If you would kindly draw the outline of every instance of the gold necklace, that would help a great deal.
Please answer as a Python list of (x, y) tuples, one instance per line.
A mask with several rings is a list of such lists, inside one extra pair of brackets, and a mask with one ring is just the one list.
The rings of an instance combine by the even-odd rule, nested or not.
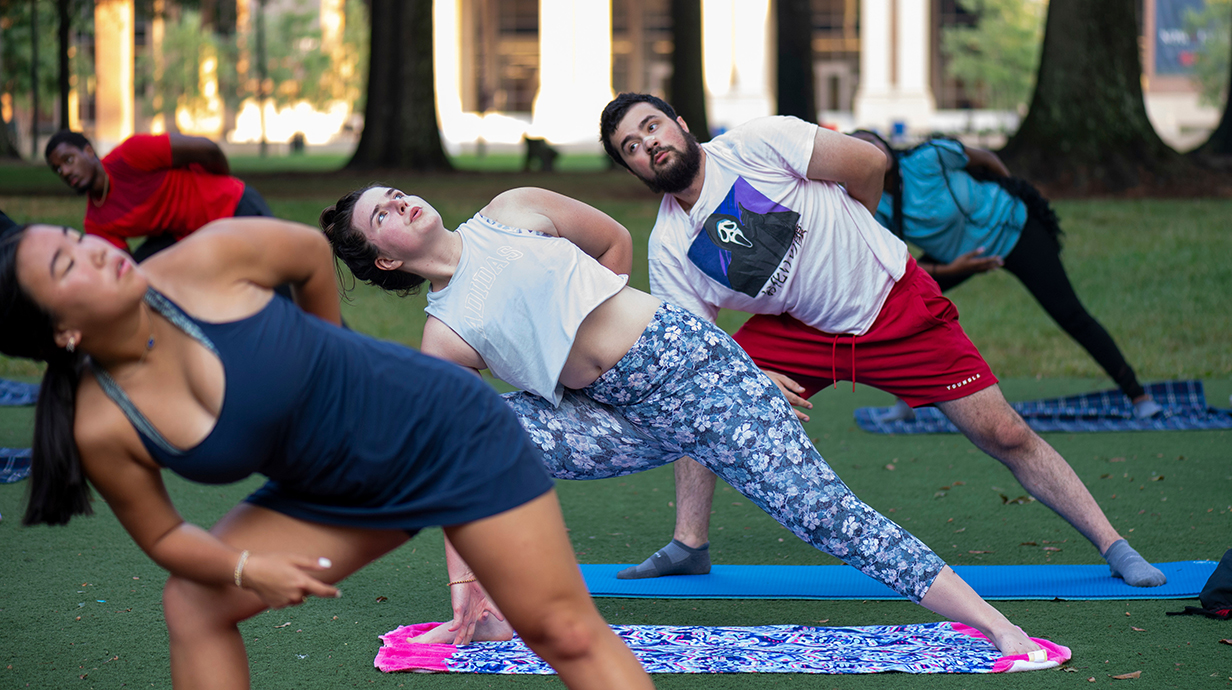
[(100, 207), (104, 205), (107, 199), (109, 192), (109, 176), (104, 170), (104, 191), (100, 200), (96, 201), (91, 196), (91, 201), (96, 207)]

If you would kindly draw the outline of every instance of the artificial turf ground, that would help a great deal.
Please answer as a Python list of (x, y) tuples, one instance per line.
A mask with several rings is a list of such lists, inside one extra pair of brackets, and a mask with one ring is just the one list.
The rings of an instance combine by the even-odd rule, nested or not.
[[(65, 688), (170, 687), (159, 598), (164, 573), (139, 551), (100, 502), (97, 516), (76, 520), (66, 528), (20, 528), (25, 484), (0, 487), (0, 687)], [(1232, 239), (1225, 225), (1232, 203), (1217, 201), (1070, 201), (1058, 205), (1068, 235), (1065, 260), (1083, 302), (1112, 332), (1144, 379), (1204, 377), (1210, 402), (1225, 407), (1232, 390), (1232, 309)], [(889, 403), (884, 393), (842, 386), (817, 394), (808, 430), (824, 456), (859, 496), (908, 528), (953, 564), (1099, 563), (1099, 556), (1067, 524), (1036, 502), (1002, 502), (1026, 494), (1007, 472), (958, 436), (875, 436), (856, 430), (851, 413), (858, 406)], [(1232, 624), (1193, 617), (1164, 617), (1192, 601), (999, 602), (995, 605), (1030, 633), (1069, 645), (1076, 656), (1064, 669), (1011, 676), (656, 676), (663, 688), (1057, 688), (1140, 684), (1152, 688), (1232, 688)], [(255, 688), (399, 687), (416, 688), (560, 687), (554, 678), (382, 674), (371, 667), (380, 634), (402, 624), (446, 617), (449, 611), (439, 531), (431, 530), (347, 580), (341, 600), (314, 600), (299, 608), (263, 614), (244, 624)], [(1216, 559), (1232, 545), (1232, 432), (1046, 434), (1086, 482), (1116, 528), (1151, 560)], [(992, 274), (951, 292), (967, 330), (998, 373), (1011, 401), (1107, 388), (1093, 362), (1050, 323), (1011, 276)], [(670, 467), (638, 475), (599, 482), (560, 482), (557, 487), (580, 562), (638, 562), (669, 538), (673, 515)], [(784, 623), (843, 625), (893, 624), (937, 620), (930, 612), (905, 602), (600, 599), (599, 610), (613, 623), (744, 625)], [(632, 283), (646, 287), (640, 251), (656, 209), (654, 200), (620, 174), (450, 176), (386, 180), (423, 193), (450, 222), (459, 222), (497, 191), (520, 184), (550, 186), (598, 205), (632, 229), (639, 252)], [(792, 537), (734, 492), (720, 484), (712, 527), (712, 557), (716, 563), (835, 563)], [(269, 175), (251, 179), (280, 215), (311, 223), (320, 207), (368, 176)], [(0, 197), (0, 207), (19, 221), (37, 219), (78, 225), (82, 201), (39, 181), (40, 169), (0, 169), (1, 188), (30, 193)], [(360, 289), (344, 313), (356, 329), (415, 345), (422, 322), (417, 301), (403, 302)], [(217, 488), (166, 477), (174, 502), (187, 519), (207, 526), (254, 487), (257, 480)], [(31, 409), (0, 409), (0, 447), (28, 444)], [(33, 376), (37, 369), (0, 358), (0, 376)], [(1111, 675), (1142, 671), (1137, 681), (1112, 680)], [(723, 326), (733, 329), (740, 317), (725, 314)]]

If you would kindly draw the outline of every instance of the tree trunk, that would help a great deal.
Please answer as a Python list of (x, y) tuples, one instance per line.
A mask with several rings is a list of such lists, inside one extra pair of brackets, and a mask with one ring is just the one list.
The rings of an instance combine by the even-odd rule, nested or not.
[(816, 122), (815, 85), (812, 44), (812, 16), (810, 0), (775, 0), (778, 39), (777, 52), (777, 111), (779, 115), (792, 115), (809, 122)]
[(1192, 174), (1192, 168), (1160, 139), (1148, 120), (1143, 100), (1135, 4), (1129, 0), (1067, 0), (1049, 4), (1037, 83), (1028, 114), (1000, 154), (1008, 166), (1018, 174), (1050, 189), (1072, 194), (1120, 192), (1132, 189), (1164, 188), (1180, 184), (1180, 177)]
[(701, 8), (701, 0), (671, 0), (670, 7), (673, 35), (672, 72), (668, 87), (667, 100), (688, 125), (690, 130), (699, 141), (704, 142), (711, 138), (707, 115), (704, 86)]
[(20, 159), (21, 155), (16, 146), (16, 142), (10, 137), (9, 123), (4, 122), (2, 117), (0, 117), (0, 159)]
[(59, 105), (58, 110), (58, 129), (69, 129), (70, 116), (69, 112), (70, 70), (69, 50), (70, 46), (71, 18), (70, 0), (57, 0), (58, 28)]
[(30, 63), (31, 77), (31, 121), (30, 125), (31, 145), (31, 159), (39, 160), (38, 142), (39, 109), (39, 92), (38, 69), (39, 56), (38, 39), (39, 25), (37, 0), (31, 0), (31, 59)]
[(364, 127), (355, 153), (346, 167), (352, 169), (394, 168), (421, 171), (439, 171), (453, 169), (442, 145), (436, 110), (434, 85), (432, 0), (372, 0), (370, 14), (372, 27), (368, 82)]

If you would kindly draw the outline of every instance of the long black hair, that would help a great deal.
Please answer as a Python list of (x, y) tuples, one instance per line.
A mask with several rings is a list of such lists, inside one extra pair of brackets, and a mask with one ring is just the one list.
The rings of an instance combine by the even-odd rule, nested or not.
[(34, 302), (19, 284), (17, 278), (17, 249), (29, 226), (19, 226), (0, 237), (0, 352), (6, 355), (41, 361), (47, 364), (36, 405), (29, 498), (22, 524), (66, 524), (73, 516), (92, 513), (90, 494), (74, 434), (76, 398), (85, 358), (84, 354), (69, 352), (56, 346), (53, 316)]
[(403, 296), (416, 293), (425, 281), (425, 277), (399, 270), (382, 270), (375, 263), (380, 254), (378, 248), (358, 229), (353, 226), (354, 206), (362, 195), (370, 189), (386, 186), (374, 183), (345, 195), (335, 204), (324, 209), (319, 217), (319, 224), (330, 243), (336, 257), (342, 260), (357, 279)]

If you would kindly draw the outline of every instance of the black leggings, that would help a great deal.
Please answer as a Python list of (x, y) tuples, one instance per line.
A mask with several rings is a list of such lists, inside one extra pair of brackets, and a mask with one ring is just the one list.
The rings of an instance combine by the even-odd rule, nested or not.
[[(1060, 245), (1033, 213), (1029, 215), (1017, 245), (1004, 257), (1004, 267), (1019, 280), (1060, 327), (1091, 355), (1131, 400), (1142, 395), (1144, 391), (1135, 374), (1112, 338), (1100, 323), (1089, 314), (1076, 295), (1059, 257)], [(938, 282), (943, 292), (965, 281), (969, 276), (958, 278), (941, 278)], [(946, 263), (925, 255), (921, 261), (940, 264)]]

